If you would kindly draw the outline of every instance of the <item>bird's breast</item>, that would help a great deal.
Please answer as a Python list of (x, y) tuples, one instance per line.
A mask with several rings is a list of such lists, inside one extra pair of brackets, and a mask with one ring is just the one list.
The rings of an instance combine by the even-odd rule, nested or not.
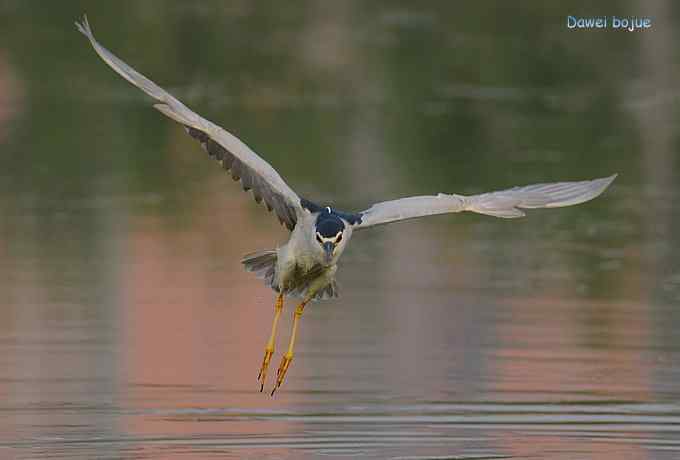
[(308, 285), (317, 279), (324, 276), (330, 267), (320, 263), (306, 264), (308, 263), (294, 263), (289, 266), (285, 273), (282, 274), (281, 280), (281, 284), (285, 292), (286, 291), (295, 290)]

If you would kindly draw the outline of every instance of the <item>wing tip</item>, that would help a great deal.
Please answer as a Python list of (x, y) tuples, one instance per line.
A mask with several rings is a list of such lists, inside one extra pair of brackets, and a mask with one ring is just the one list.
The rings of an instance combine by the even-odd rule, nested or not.
[(570, 206), (584, 203), (592, 200), (600, 196), (618, 176), (618, 172), (606, 177), (580, 182), (584, 185), (583, 190), (577, 195), (563, 201), (558, 200), (558, 201), (551, 202), (545, 205), (546, 208), (554, 208)]
[(78, 31), (82, 33), (82, 34), (91, 39), (94, 39), (93, 35), (87, 16), (87, 14), (83, 14), (82, 21), (82, 22), (75, 21), (74, 23)]
[(607, 177), (600, 179), (603, 180), (605, 183), (603, 191), (605, 189), (618, 177), (619, 173), (615, 173)]
[(593, 190), (593, 195), (587, 201), (595, 198), (602, 194), (611, 184), (618, 176), (618, 173), (615, 173), (609, 176), (597, 179), (592, 180), (590, 183), (594, 185)]

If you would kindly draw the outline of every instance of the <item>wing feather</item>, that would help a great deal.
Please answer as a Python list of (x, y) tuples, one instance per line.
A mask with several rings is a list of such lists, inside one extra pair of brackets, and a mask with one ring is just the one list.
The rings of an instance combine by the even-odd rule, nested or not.
[(183, 125), (190, 136), (199, 141), (210, 157), (221, 163), (225, 170), (230, 170), (233, 179), (241, 181), (244, 190), (251, 190), (257, 203), (264, 201), (268, 211), (274, 210), (281, 223), (291, 230), (296, 226), (298, 213), (302, 210), (299, 197), (284, 181), (275, 169), (237, 138), (222, 128), (196, 114), (163, 89), (128, 65), (98, 43), (95, 38), (86, 17), (84, 17), (82, 23), (76, 22), (77, 29), (88, 38), (97, 53), (115, 72), (159, 102), (153, 106), (165, 115)]
[(434, 196), (418, 196), (377, 203), (361, 213), (361, 223), (354, 228), (359, 229), (398, 221), (439, 214), (469, 211), (501, 218), (517, 218), (525, 215), (521, 209), (551, 208), (575, 205), (591, 200), (601, 194), (618, 175), (598, 179), (572, 182), (544, 183), (512, 188), (505, 190), (469, 196), (450, 194), (441, 194)]

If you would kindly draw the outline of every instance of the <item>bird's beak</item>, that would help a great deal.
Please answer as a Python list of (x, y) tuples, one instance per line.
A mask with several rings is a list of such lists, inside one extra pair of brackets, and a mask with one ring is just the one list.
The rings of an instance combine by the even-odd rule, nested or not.
[(326, 258), (326, 262), (330, 262), (332, 258), (334, 249), (335, 248), (335, 244), (331, 242), (326, 242), (322, 244), (325, 251)]

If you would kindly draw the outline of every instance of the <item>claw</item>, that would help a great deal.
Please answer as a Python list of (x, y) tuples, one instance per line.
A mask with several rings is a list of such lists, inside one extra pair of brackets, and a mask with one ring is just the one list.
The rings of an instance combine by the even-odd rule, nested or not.
[(266, 348), (262, 364), (258, 376), (258, 380), (261, 384), (260, 392), (262, 392), (266, 378), (268, 367), (270, 363), (273, 353), (273, 349)]
[(286, 353), (283, 357), (277, 372), (277, 380), (275, 385), (271, 392), (271, 396), (273, 396), (275, 392), (282, 384), (293, 357), (292, 353)]

